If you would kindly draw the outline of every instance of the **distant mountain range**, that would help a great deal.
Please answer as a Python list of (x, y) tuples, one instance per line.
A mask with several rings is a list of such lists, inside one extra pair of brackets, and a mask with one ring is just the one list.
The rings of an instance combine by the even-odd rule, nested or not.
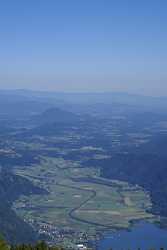
[(66, 93), (34, 91), (24, 90), (0, 90), (0, 117), (2, 116), (19, 117), (23, 116), (25, 117), (30, 115), (37, 114), (41, 113), (50, 108), (56, 107), (73, 112), (73, 110), (82, 111), (87, 111), (86, 106), (92, 107), (92, 105), (97, 105), (97, 104), (110, 106), (111, 105), (127, 105), (128, 109), (131, 108), (139, 109), (152, 112), (150, 111), (161, 113), (167, 111), (167, 97), (155, 97), (136, 95), (132, 94), (115, 92), (111, 93)]

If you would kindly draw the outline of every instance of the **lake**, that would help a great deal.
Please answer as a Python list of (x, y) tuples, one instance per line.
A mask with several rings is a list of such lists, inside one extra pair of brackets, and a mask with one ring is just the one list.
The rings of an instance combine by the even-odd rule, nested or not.
[(100, 250), (108, 250), (111, 248), (114, 250), (132, 249), (133, 250), (140, 248), (143, 250), (156, 249), (158, 249), (162, 247), (166, 249), (167, 249), (167, 230), (161, 229), (156, 226), (157, 225), (142, 222), (134, 226), (131, 231), (119, 231), (115, 233), (111, 233), (105, 234), (104, 238), (99, 242), (97, 249)]

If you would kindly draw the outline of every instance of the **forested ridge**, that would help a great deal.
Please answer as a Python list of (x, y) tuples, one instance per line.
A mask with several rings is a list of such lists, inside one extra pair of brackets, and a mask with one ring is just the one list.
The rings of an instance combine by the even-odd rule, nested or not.
[(9, 245), (4, 241), (6, 240), (0, 239), (0, 250), (63, 250), (63, 248), (58, 246), (52, 246), (52, 247), (47, 245), (44, 241), (42, 241), (32, 245), (33, 244), (21, 244), (13, 245)]
[(16, 199), (21, 195), (29, 195), (33, 193), (37, 194), (41, 193), (45, 194), (46, 191), (34, 186), (31, 182), (24, 178), (11, 173), (9, 173), (5, 171), (0, 171), (0, 199), (4, 202), (0, 202), (0, 232), (5, 238), (8, 242), (14, 243), (19, 242), (23, 242), (27, 243), (29, 242), (33, 242), (37, 240), (37, 236), (35, 231), (26, 223), (19, 217), (16, 214), (12, 209), (11, 206), (12, 206), (12, 202)]

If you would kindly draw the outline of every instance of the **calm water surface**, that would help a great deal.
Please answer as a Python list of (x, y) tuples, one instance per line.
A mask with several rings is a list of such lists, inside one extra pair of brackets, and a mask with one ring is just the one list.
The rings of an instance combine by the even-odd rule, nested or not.
[(158, 249), (162, 247), (166, 248), (167, 250), (167, 230), (161, 229), (156, 226), (157, 225), (146, 223), (141, 223), (136, 226), (133, 227), (131, 231), (120, 231), (116, 233), (105, 234), (105, 238), (101, 240), (98, 245), (98, 250), (108, 250), (111, 248), (114, 250), (132, 249), (133, 250), (140, 248), (143, 250), (153, 249)]

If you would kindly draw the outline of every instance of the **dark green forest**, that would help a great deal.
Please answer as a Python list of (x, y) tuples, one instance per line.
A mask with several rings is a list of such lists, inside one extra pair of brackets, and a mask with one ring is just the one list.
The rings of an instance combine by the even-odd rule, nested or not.
[(12, 202), (16, 199), (22, 194), (27, 195), (29, 195), (33, 193), (37, 194), (41, 193), (45, 195), (46, 191), (38, 187), (34, 186), (31, 182), (24, 178), (2, 170), (1, 172), (0, 170), (0, 198), (2, 202), (0, 204), (0, 228), (1, 232), (7, 241), (10, 242), (14, 243), (19, 242), (23, 242), (27, 243), (30, 242), (34, 242), (37, 238), (37, 236), (33, 229), (19, 217), (16, 214), (12, 209), (11, 206), (12, 206)]
[(63, 250), (63, 248), (58, 246), (53, 246), (51, 247), (47, 245), (44, 241), (39, 242), (33, 245), (31, 244), (27, 244), (13, 245), (9, 245), (2, 239), (0, 239), (0, 250)]

